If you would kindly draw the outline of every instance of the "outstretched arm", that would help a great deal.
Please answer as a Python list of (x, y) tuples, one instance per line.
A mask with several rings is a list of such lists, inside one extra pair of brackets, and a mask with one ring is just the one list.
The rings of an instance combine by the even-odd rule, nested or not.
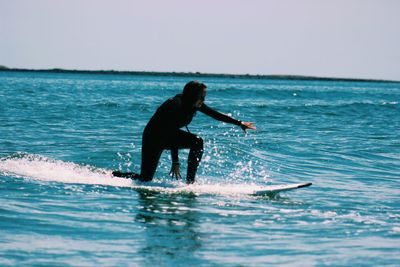
[(228, 123), (233, 124), (240, 126), (241, 125), (241, 121), (235, 119), (225, 114), (219, 112), (209, 107), (205, 104), (203, 104), (199, 109), (201, 112), (219, 121), (220, 121)]
[(237, 120), (225, 114), (219, 112), (211, 108), (204, 104), (199, 108), (201, 112), (217, 120), (228, 123), (234, 124), (239, 126), (245, 131), (248, 129), (256, 130), (256, 128), (253, 124), (252, 122), (243, 122), (239, 120)]

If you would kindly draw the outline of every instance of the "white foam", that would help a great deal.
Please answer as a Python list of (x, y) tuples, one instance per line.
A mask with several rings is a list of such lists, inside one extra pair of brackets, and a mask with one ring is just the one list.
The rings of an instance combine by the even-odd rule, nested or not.
[(393, 227), (392, 230), (393, 233), (400, 233), (400, 227), (396, 226), (397, 227)]
[(37, 155), (28, 155), (18, 155), (14, 157), (6, 158), (0, 160), (0, 171), (6, 175), (11, 175), (24, 178), (31, 178), (44, 181), (52, 181), (66, 183), (91, 184), (118, 186), (131, 186), (133, 181), (125, 179), (112, 177), (111, 171), (101, 169), (97, 169), (90, 166), (80, 165), (73, 163), (50, 159), (49, 158)]

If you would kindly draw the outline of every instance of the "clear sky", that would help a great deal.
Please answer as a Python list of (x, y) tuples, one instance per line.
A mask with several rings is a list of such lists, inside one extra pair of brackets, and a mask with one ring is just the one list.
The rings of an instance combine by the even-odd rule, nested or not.
[(142, 0), (0, 0), (0, 65), (16, 68), (59, 68), (97, 70), (164, 71), (249, 74), (277, 74), (400, 80), (400, 1), (396, 0), (205, 0)]

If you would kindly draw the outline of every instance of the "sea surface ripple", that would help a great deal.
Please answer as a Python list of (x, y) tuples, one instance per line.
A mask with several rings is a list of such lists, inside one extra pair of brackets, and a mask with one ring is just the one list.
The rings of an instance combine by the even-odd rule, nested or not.
[[(203, 114), (197, 114), (189, 128), (191, 132), (202, 136), (205, 142), (205, 151), (198, 175), (198, 182), (187, 192), (172, 192), (167, 189), (181, 183), (168, 177), (170, 166), (170, 154), (167, 150), (162, 156), (154, 182), (166, 190), (137, 190), (128, 179), (111, 178), (111, 169), (140, 171), (141, 134), (149, 118), (162, 102), (180, 92), (186, 82), (199, 78), (183, 77), (60, 73), (0, 72), (0, 266), (11, 266), (169, 266), (400, 266), (400, 83), (340, 81), (273, 80), (218, 77), (202, 79), (208, 86), (206, 104), (241, 120), (255, 122), (257, 130), (244, 133), (237, 127), (215, 121)], [(311, 187), (279, 194), (275, 197), (256, 197), (246, 194), (248, 188), (269, 185), (312, 181)], [(181, 151), (182, 173), (186, 173), (187, 151)]]

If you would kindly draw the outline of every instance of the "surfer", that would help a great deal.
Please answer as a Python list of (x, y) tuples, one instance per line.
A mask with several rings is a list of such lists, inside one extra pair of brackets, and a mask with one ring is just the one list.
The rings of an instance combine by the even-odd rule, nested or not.
[[(244, 122), (233, 118), (217, 111), (209, 107), (204, 103), (206, 95), (207, 86), (199, 81), (191, 81), (184, 86), (183, 92), (167, 100), (159, 107), (150, 120), (143, 131), (142, 142), (141, 174), (128, 173), (124, 173), (117, 171), (113, 172), (114, 176), (126, 177), (143, 181), (151, 181), (155, 173), (162, 152), (167, 149), (171, 151), (172, 163), (170, 175), (176, 179), (181, 178), (179, 157), (178, 152), (179, 149), (190, 149), (189, 153), (186, 179), (186, 183), (190, 184), (195, 182), (195, 175), (203, 154), (203, 139), (189, 131), (187, 127), (191, 122), (197, 110), (217, 120), (239, 126), (245, 131), (249, 129), (255, 130), (256, 129), (252, 122)], [(185, 126), (187, 131), (180, 129)]]

